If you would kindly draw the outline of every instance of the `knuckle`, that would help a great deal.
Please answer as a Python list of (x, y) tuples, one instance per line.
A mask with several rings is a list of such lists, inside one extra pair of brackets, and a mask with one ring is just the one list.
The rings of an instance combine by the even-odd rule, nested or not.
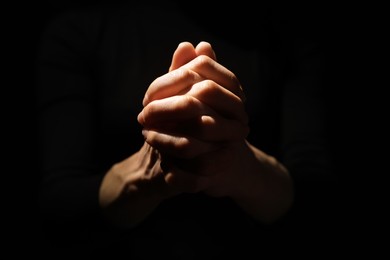
[(206, 55), (199, 55), (195, 60), (195, 66), (199, 67), (210, 66), (210, 65), (212, 61), (212, 59)]
[(181, 68), (177, 69), (171, 72), (171, 76), (174, 78), (182, 79), (185, 78), (190, 75), (190, 72), (186, 69)]
[(196, 82), (198, 78), (196, 74), (192, 71), (188, 69), (184, 68), (179, 68), (179, 69), (172, 71), (171, 77), (176, 80), (183, 81)]
[(186, 94), (186, 95), (181, 96), (176, 105), (176, 110), (183, 111), (190, 111), (191, 109), (198, 108), (200, 105), (198, 100), (194, 97)]
[(207, 79), (193, 85), (193, 89), (194, 95), (195, 95), (199, 97), (204, 97), (208, 95), (210, 95), (210, 93), (213, 93), (217, 91), (218, 90), (215, 82), (211, 80)]

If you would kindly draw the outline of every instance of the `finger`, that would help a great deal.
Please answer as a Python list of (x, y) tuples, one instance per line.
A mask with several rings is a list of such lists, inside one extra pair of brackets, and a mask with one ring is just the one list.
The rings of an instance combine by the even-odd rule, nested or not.
[(190, 70), (200, 75), (202, 78), (211, 80), (224, 87), (229, 90), (243, 100), (246, 100), (240, 83), (238, 79), (235, 74), (211, 58), (205, 55), (200, 55), (181, 67), (181, 69), (185, 69)]
[(161, 152), (169, 156), (180, 158), (188, 158), (186, 159), (194, 158), (202, 154), (210, 152), (218, 149), (219, 147), (216, 143), (206, 142), (201, 141), (196, 139), (192, 137), (163, 133), (153, 130), (143, 129), (142, 133), (147, 143)]
[(229, 90), (243, 101), (245, 101), (245, 96), (242, 88), (235, 74), (230, 71), (206, 55), (200, 55), (194, 59), (179, 68), (168, 73), (154, 80), (146, 92), (143, 101), (144, 107), (152, 101), (165, 98), (170, 96), (182, 94), (189, 90), (192, 85), (205, 79), (211, 80)]
[[(145, 95), (144, 101), (144, 105), (148, 104), (151, 100), (160, 99), (165, 97), (174, 95), (187, 88), (188, 89), (191, 85), (191, 83), (194, 83), (196, 79), (200, 80), (200, 76), (193, 72), (180, 70), (176, 72), (169, 74), (164, 75), (152, 83)], [(188, 42), (182, 42), (175, 51), (172, 60), (169, 72), (171, 72), (179, 68), (193, 59), (198, 55), (206, 55), (213, 59), (217, 59), (216, 58), (215, 54), (209, 43), (205, 42), (200, 42), (197, 46), (196, 51), (192, 44)], [(160, 90), (166, 90), (161, 92)]]
[(165, 98), (160, 100), (156, 100), (148, 104), (139, 114), (137, 119), (140, 124), (146, 127), (153, 127), (157, 125), (161, 122), (180, 121), (188, 120), (189, 119), (198, 118), (203, 115), (216, 115), (215, 111), (214, 111), (205, 104), (201, 102), (197, 99), (189, 95), (181, 95), (179, 96), (174, 96)]
[(235, 119), (225, 118), (221, 116), (208, 106), (192, 96), (186, 95), (176, 96), (154, 101), (145, 107), (138, 116), (138, 122), (146, 128), (156, 129), (162, 132), (174, 132), (189, 135), (203, 141), (226, 142), (241, 140), (246, 138), (249, 132), (249, 128), (247, 124)]
[(195, 58), (197, 54), (196, 54), (194, 46), (189, 42), (183, 42), (178, 45), (178, 46), (173, 55), (171, 64), (169, 70), (170, 71), (174, 70), (189, 62), (191, 60)]
[(202, 141), (213, 142), (233, 142), (245, 139), (248, 135), (250, 130), (248, 126), (241, 123), (235, 120), (226, 119), (222, 117), (201, 116), (200, 118), (178, 121), (173, 120), (171, 121), (161, 121), (149, 124), (144, 127), (165, 133), (173, 133), (192, 137)]
[(192, 85), (200, 81), (205, 80), (199, 74), (193, 71), (181, 67), (161, 76), (154, 80), (149, 87), (144, 96), (143, 102), (143, 106), (147, 106), (150, 102), (172, 96), (186, 93), (190, 89)]
[(202, 41), (196, 46), (195, 51), (197, 56), (201, 55), (205, 55), (209, 57), (214, 60), (218, 60), (216, 59), (216, 55), (210, 43), (203, 41)]
[(248, 117), (242, 100), (235, 95), (233, 93), (212, 81), (208, 80), (204, 80), (193, 85), (190, 90), (187, 94), (192, 96), (200, 101), (204, 103), (217, 112), (226, 117), (232, 119), (238, 120), (244, 124), (248, 124)]
[[(178, 72), (162, 76), (152, 83), (147, 92), (144, 99), (144, 105), (153, 100), (157, 99), (162, 98), (176, 94), (184, 89), (189, 87), (193, 81), (194, 78), (199, 78), (199, 76), (192, 72), (177, 71)], [(215, 60), (216, 58), (215, 54), (210, 44), (206, 42), (200, 42), (195, 49), (193, 45), (189, 42), (181, 42), (178, 46), (173, 55), (171, 64), (169, 70), (169, 72), (173, 71), (177, 69), (187, 63), (193, 59), (198, 55), (206, 55)], [(170, 90), (160, 93), (158, 92), (162, 89)], [(161, 96), (155, 96), (154, 93), (159, 93)], [(174, 88), (170, 88), (169, 85), (174, 85)], [(186, 76), (190, 77), (186, 81)], [(174, 81), (179, 80), (179, 83)]]

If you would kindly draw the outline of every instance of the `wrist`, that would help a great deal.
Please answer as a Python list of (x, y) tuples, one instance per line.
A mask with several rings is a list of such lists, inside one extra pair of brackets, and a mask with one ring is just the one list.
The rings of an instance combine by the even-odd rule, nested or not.
[(288, 171), (282, 164), (273, 157), (261, 151), (247, 142), (245, 152), (241, 153), (243, 157), (242, 162), (243, 168), (236, 183), (236, 188), (231, 195), (232, 199), (251, 215), (265, 223), (272, 223), (287, 212), (292, 205), (293, 201), (293, 183)]
[(139, 151), (123, 161), (113, 165), (104, 178), (99, 193), (99, 202), (104, 216), (111, 222), (117, 226), (126, 227), (132, 227), (137, 225), (144, 219), (165, 199), (174, 195), (174, 191), (165, 183), (164, 176), (160, 166), (160, 158), (158, 152), (154, 150), (149, 145), (145, 145)]

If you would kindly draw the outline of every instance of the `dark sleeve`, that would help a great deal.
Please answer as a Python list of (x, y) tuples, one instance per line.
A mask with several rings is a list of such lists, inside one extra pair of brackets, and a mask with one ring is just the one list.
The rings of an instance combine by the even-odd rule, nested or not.
[(43, 34), (40, 49), (37, 56), (36, 65), (36, 92), (38, 105), (39, 133), (41, 148), (41, 176), (42, 182), (40, 199), (44, 226), (54, 234), (61, 230), (69, 233), (86, 229), (96, 219), (98, 208), (98, 193), (103, 174), (96, 166), (97, 113), (96, 106), (96, 83), (92, 80), (93, 68), (92, 56), (94, 49), (94, 39), (96, 38), (98, 25), (91, 15), (84, 15), (74, 12), (61, 15), (50, 23)]

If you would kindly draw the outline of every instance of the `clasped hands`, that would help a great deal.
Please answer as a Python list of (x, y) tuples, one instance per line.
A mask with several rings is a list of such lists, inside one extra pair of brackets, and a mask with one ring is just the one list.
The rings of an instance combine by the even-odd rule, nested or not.
[(203, 192), (208, 195), (218, 197), (230, 197), (251, 216), (264, 222), (271, 222), (278, 218), (291, 206), (293, 195), (292, 182), (286, 168), (273, 157), (266, 154), (245, 140), (249, 132), (248, 119), (244, 104), (245, 98), (241, 85), (234, 73), (218, 63), (212, 46), (206, 42), (200, 42), (195, 48), (190, 42), (181, 42), (174, 53), (169, 71), (152, 82), (145, 93), (142, 110), (138, 116), (138, 121), (143, 127), (144, 144), (139, 151), (111, 168), (103, 180), (99, 194), (100, 205), (111, 220), (119, 225), (129, 227), (135, 226), (149, 215), (159, 203), (168, 198), (184, 192), (189, 193)]
[(206, 42), (201, 42), (195, 47), (187, 41), (179, 45), (173, 56), (172, 62), (168, 73), (156, 79), (147, 90), (143, 102), (144, 108), (138, 116), (138, 122), (144, 126), (143, 134), (146, 142), (160, 152), (166, 182), (179, 190), (186, 192), (203, 192), (217, 196), (229, 195), (236, 184), (235, 179), (241, 169), (237, 161), (240, 149), (245, 143), (245, 139), (249, 131), (248, 120), (244, 105), (244, 94), (238, 80), (232, 72), (216, 62), (216, 56), (210, 44)]

